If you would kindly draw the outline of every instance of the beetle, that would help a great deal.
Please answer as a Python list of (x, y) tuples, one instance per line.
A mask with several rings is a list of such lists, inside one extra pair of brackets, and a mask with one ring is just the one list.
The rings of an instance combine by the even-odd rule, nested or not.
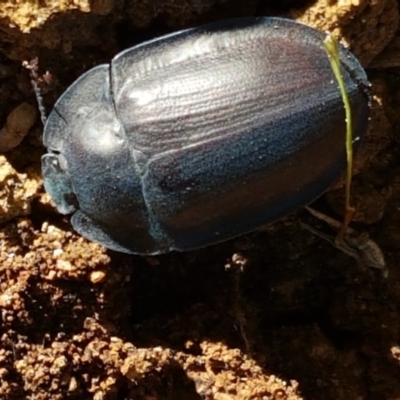
[[(62, 214), (72, 214), (71, 223), (78, 233), (113, 250), (140, 255), (153, 255), (174, 251), (185, 251), (203, 247), (242, 235), (289, 214), (313, 201), (325, 191), (346, 167), (344, 137), (346, 129), (342, 100), (323, 46), (325, 33), (294, 21), (278, 18), (243, 18), (217, 22), (167, 35), (135, 46), (120, 53), (108, 64), (96, 66), (77, 79), (57, 101), (46, 122), (43, 139), (48, 152), (41, 158), (45, 188)], [(367, 128), (370, 107), (369, 84), (364, 70), (355, 57), (341, 45), (339, 53), (344, 81), (351, 104), (354, 123), (354, 141), (359, 143)]]

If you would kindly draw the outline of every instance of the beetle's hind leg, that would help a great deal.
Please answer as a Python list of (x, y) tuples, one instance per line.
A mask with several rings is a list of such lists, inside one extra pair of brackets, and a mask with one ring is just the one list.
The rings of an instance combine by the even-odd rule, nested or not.
[[(383, 253), (375, 241), (372, 240), (366, 232), (359, 232), (349, 227), (347, 227), (343, 236), (343, 240), (337, 240), (337, 235), (329, 235), (301, 221), (300, 223), (302, 227), (332, 244), (332, 245), (346, 254), (356, 259), (361, 265), (382, 270), (383, 277), (387, 277), (388, 274)], [(342, 224), (342, 223), (320, 212), (309, 207), (305, 207), (313, 216), (325, 222), (338, 233)]]

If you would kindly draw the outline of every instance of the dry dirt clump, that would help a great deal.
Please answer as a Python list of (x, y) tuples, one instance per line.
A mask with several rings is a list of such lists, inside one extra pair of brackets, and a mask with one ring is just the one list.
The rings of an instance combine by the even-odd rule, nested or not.
[[(221, 343), (204, 340), (196, 343), (198, 355), (193, 354), (194, 343), (190, 341), (184, 344), (185, 352), (159, 346), (139, 348), (115, 335), (118, 331), (109, 320), (106, 310), (113, 295), (107, 295), (109, 284), (115, 292), (122, 278), (109, 269), (110, 259), (100, 246), (90, 243), (74, 234), (45, 223), (39, 233), (28, 220), (19, 219), (7, 224), (0, 232), (0, 307), (2, 315), (0, 361), (2, 380), (0, 391), (2, 398), (20, 398), (24, 393), (38, 399), (64, 399), (66, 395), (76, 398), (118, 398), (118, 387), (124, 380), (130, 387), (128, 399), (147, 398), (147, 393), (152, 392), (157, 399), (157, 388), (168, 384), (170, 371), (178, 369), (191, 381), (197, 393), (207, 399), (299, 399), (295, 382), (286, 383), (276, 377), (266, 374), (257, 363), (237, 348), (231, 348)], [(155, 379), (154, 385), (140, 385), (140, 381), (146, 379)], [(74, 281), (81, 289), (74, 288)]]
[(46, 0), (42, 1), (28, 0), (22, 0), (17, 2), (11, 1), (5, 1), (0, 9), (0, 18), (7, 20), (10, 28), (18, 29), (24, 33), (28, 33), (35, 28), (40, 28), (48, 19), (56, 14), (66, 12), (73, 10), (78, 10), (82, 12), (90, 12), (90, 2), (86, 0)]
[(397, 30), (398, 22), (398, 4), (396, 0), (341, 0), (334, 2), (327, 0), (319, 0), (314, 4), (307, 8), (294, 10), (290, 13), (293, 18), (322, 30), (328, 31), (336, 35), (351, 47), (352, 51), (360, 60), (364, 65), (368, 65), (377, 55), (383, 51), (393, 38)]
[(5, 156), (0, 155), (0, 223), (10, 220), (16, 217), (29, 215), (31, 210), (31, 201), (37, 196), (41, 181), (40, 175), (34, 169), (30, 168), (20, 174), (7, 160)]
[[(0, 154), (0, 400), (12, 400), (115, 400), (295, 400), (400, 399), (399, 362), (400, 322), (400, 151), (398, 129), (400, 122), (400, 92), (398, 6), (396, 0), (316, 1), (311, 5), (306, 1), (180, 0), (63, 0), (3, 0), (0, 9), (0, 149), (5, 154)], [(358, 213), (356, 229), (366, 230), (384, 251), (390, 278), (359, 266), (354, 260), (297, 226), (297, 218), (316, 225), (305, 212), (286, 219), (264, 230), (230, 242), (199, 251), (148, 258), (116, 254), (73, 233), (68, 217), (59, 215), (44, 192), (40, 171), (40, 158), (43, 153), (42, 131), (28, 73), (21, 63), (38, 56), (42, 75), (48, 70), (49, 85), (44, 92), (44, 103), (49, 111), (61, 94), (83, 71), (108, 60), (124, 48), (165, 33), (217, 19), (252, 15), (277, 15), (293, 17), (317, 28), (331, 31), (346, 42), (368, 69), (374, 99), (370, 130), (359, 160), (353, 190)], [(332, 192), (315, 205), (331, 214), (342, 209), (341, 193)]]

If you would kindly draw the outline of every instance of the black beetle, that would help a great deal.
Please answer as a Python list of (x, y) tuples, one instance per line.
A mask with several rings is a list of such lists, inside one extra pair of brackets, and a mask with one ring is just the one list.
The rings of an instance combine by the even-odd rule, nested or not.
[[(342, 100), (323, 45), (324, 33), (293, 21), (276, 18), (248, 18), (218, 22), (168, 35), (136, 46), (120, 53), (110, 63), (92, 68), (72, 84), (57, 102), (45, 125), (44, 142), (49, 152), (41, 158), (45, 188), (63, 214), (73, 213), (72, 225), (80, 234), (111, 249), (134, 254), (153, 255), (176, 250), (185, 251), (217, 243), (254, 230), (309, 203), (323, 193), (345, 168), (345, 118)], [(341, 45), (340, 54), (343, 76), (352, 107), (355, 140), (359, 140), (366, 131), (370, 101), (366, 74), (355, 57)]]

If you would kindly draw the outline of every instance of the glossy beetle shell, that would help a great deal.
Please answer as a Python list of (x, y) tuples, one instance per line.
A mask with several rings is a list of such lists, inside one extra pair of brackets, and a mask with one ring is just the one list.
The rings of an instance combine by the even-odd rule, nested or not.
[[(61, 213), (72, 213), (72, 225), (81, 235), (117, 251), (147, 255), (163, 253), (173, 250), (185, 251), (205, 246), (241, 235), (288, 214), (309, 203), (326, 190), (345, 168), (345, 119), (341, 97), (323, 46), (324, 33), (293, 21), (275, 18), (250, 18), (219, 22), (165, 36), (129, 49), (117, 55), (110, 64), (97, 66), (80, 77), (58, 100), (45, 125), (44, 143), (49, 152), (41, 158), (45, 186)], [(341, 46), (340, 55), (344, 79), (352, 106), (355, 139), (359, 140), (365, 132), (369, 113), (368, 82), (364, 71), (352, 54)]]

